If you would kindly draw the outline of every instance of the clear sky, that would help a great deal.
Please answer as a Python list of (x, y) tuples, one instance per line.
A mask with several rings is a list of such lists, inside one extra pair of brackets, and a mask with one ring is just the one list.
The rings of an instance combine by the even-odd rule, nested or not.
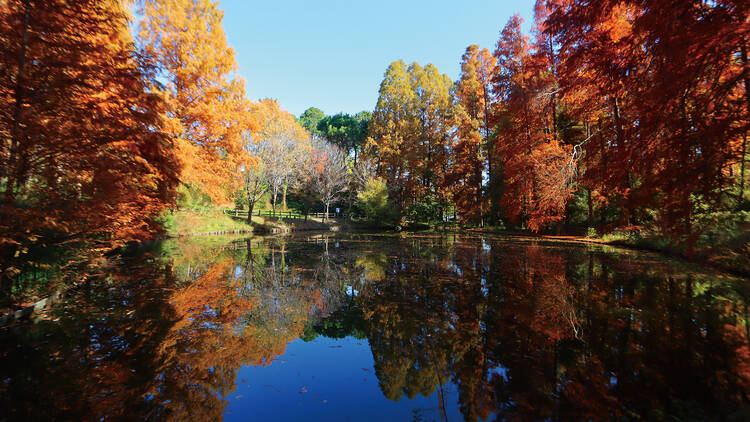
[(524, 20), (524, 29), (528, 31), (533, 17), (533, 0), (470, 0), (466, 1), (426, 0), (272, 0), (263, 1), (242, 0), (219, 0), (225, 13), (224, 26), (230, 44), (235, 50), (241, 76), (245, 77), (248, 96), (252, 100), (269, 97), (278, 99), (283, 107), (297, 116), (310, 106), (318, 107), (328, 114), (340, 112), (355, 113), (362, 110), (372, 110), (376, 104), (379, 85), (386, 67), (393, 61), (402, 58), (407, 62), (432, 63), (455, 80), (458, 74), (461, 54), (469, 44), (476, 44), (493, 50), (501, 29), (512, 14), (519, 13)]

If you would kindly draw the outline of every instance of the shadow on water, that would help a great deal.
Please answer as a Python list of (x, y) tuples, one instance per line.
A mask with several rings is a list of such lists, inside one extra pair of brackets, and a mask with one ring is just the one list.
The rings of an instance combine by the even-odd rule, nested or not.
[[(133, 250), (99, 267), (98, 273), (34, 319), (0, 329), (0, 420), (214, 420), (244, 416), (228, 412), (232, 405), (249, 400), (238, 393), (243, 368), (279, 368), (291, 344), (298, 350), (316, 350), (311, 362), (327, 353), (355, 354), (349, 344), (363, 344), (372, 354), (357, 356), (356, 365), (374, 369), (375, 390), (362, 389), (357, 400), (372, 404), (372, 412), (351, 415), (351, 420), (382, 420), (378, 409), (413, 420), (744, 420), (750, 403), (750, 327), (748, 323), (749, 282), (644, 254), (598, 247), (555, 245), (497, 237), (443, 236), (400, 237), (339, 234), (334, 236), (259, 238), (198, 238), (170, 240)], [(284, 377), (272, 381), (280, 398), (292, 403), (306, 392)], [(331, 370), (324, 376), (346, 378), (348, 369)], [(301, 420), (312, 416), (301, 405), (295, 416)]]

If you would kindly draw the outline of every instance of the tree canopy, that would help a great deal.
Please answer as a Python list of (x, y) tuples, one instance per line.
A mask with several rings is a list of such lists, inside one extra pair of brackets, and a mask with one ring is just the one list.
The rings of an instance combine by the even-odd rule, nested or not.
[(750, 119), (746, 11), (734, 2), (656, 4), (631, 1), (619, 2), (584, 0), (536, 1), (533, 36), (522, 33), (520, 16), (512, 16), (500, 33), (494, 52), (471, 44), (461, 59), (461, 74), (454, 84), (434, 67), (395, 61), (386, 68), (364, 151), (375, 161), (379, 175), (387, 179), (390, 195), (403, 211), (429, 198), (450, 202), (442, 211), (444, 218), (452, 207), (463, 223), (505, 225), (539, 231), (580, 221), (580, 202), (585, 200), (586, 225), (603, 233), (620, 227), (649, 228), (690, 250), (705, 231), (722, 230), (714, 222), (719, 214), (738, 221), (745, 217), (739, 210), (747, 208), (747, 141)]
[(169, 206), (174, 198), (178, 172), (173, 139), (165, 128), (168, 104), (157, 90), (150, 63), (137, 53), (128, 29), (129, 11), (119, 2), (85, 0), (81, 1), (6, 1), (0, 9), (0, 61), (3, 67), (0, 78), (0, 281), (16, 272), (13, 261), (35, 247), (87, 238), (111, 239), (117, 243), (149, 237), (159, 230), (155, 218)]
[(339, 113), (332, 116), (326, 116), (319, 120), (317, 127), (317, 133), (323, 138), (329, 142), (338, 146), (348, 154), (354, 154), (355, 163), (367, 134), (369, 122), (371, 118), (371, 112), (363, 111), (353, 116), (343, 113)]
[[(14, 260), (49, 244), (82, 243), (104, 249), (156, 235), (167, 211), (176, 207), (267, 204), (287, 206), (287, 195), (310, 199), (318, 209), (344, 204), (350, 216), (373, 219), (372, 210), (360, 197), (394, 206), (387, 220), (501, 227), (522, 230), (603, 234), (613, 231), (655, 234), (691, 254), (699, 241), (710, 247), (717, 236), (724, 240), (742, 231), (731, 254), (745, 253), (750, 204), (747, 170), (750, 112), (747, 7), (739, 1), (657, 3), (631, 0), (536, 0), (532, 33), (524, 34), (520, 16), (512, 16), (500, 30), (495, 46), (469, 45), (459, 59), (460, 73), (454, 82), (434, 65), (396, 60), (386, 67), (374, 110), (328, 115), (312, 106), (296, 118), (275, 100), (250, 101), (222, 24), (224, 15), (217, 0), (58, 0), (5, 0), (0, 9), (0, 199), (0, 255), (3, 275), (19, 272)], [(311, 181), (335, 167), (336, 195), (315, 193)], [(336, 151), (332, 166), (319, 164)]]
[(302, 127), (306, 129), (311, 135), (317, 136), (321, 135), (318, 129), (318, 124), (321, 120), (325, 118), (325, 113), (321, 110), (315, 107), (310, 107), (303, 112), (300, 116), (299, 120)]

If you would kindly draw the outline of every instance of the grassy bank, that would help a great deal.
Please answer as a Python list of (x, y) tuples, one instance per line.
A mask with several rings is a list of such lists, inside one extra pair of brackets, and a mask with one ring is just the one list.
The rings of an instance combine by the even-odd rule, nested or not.
[[(219, 212), (213, 211), (173, 210), (163, 216), (163, 226), (168, 236), (173, 237), (192, 235), (218, 233), (229, 233), (252, 232), (254, 227), (243, 220), (231, 217)], [(265, 222), (263, 218), (259, 217), (253, 217), (253, 223), (262, 226)]]
[(346, 222), (324, 222), (320, 219), (311, 217), (307, 220), (283, 218), (275, 218), (256, 216), (252, 216), (252, 224), (248, 224), (244, 218), (233, 217), (214, 210), (200, 210), (196, 209), (190, 210), (185, 209), (181, 210), (174, 210), (162, 216), (162, 223), (168, 237), (176, 237), (194, 235), (232, 233), (247, 233), (251, 232), (263, 234), (302, 230), (327, 230), (337, 227), (343, 230), (349, 230), (351, 225)]
[(548, 235), (522, 231), (510, 231), (500, 227), (459, 227), (454, 225), (435, 227), (422, 231), (424, 233), (456, 232), (507, 235), (513, 235), (551, 240), (597, 244), (620, 247), (636, 250), (653, 252), (695, 263), (712, 267), (725, 272), (750, 278), (750, 233), (746, 230), (728, 231), (720, 235), (714, 234), (704, 236), (698, 243), (694, 251), (690, 252), (684, 247), (662, 236), (644, 231), (638, 232), (615, 232), (601, 236), (555, 235)]
[(691, 252), (661, 236), (624, 233), (615, 233), (596, 238), (586, 238), (606, 244), (662, 253), (662, 254), (687, 260), (711, 266), (724, 271), (743, 276), (750, 277), (750, 233), (743, 233), (733, 237), (729, 240), (703, 241), (698, 244), (695, 250)]

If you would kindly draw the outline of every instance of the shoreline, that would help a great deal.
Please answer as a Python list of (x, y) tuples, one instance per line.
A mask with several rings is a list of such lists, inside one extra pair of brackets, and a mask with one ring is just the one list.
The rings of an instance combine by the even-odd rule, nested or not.
[[(488, 230), (477, 228), (415, 231), (403, 231), (385, 230), (381, 229), (376, 233), (417, 235), (422, 234), (442, 234), (453, 233), (483, 235), (495, 235), (521, 239), (545, 241), (552, 243), (607, 246), (641, 252), (654, 253), (667, 258), (679, 260), (691, 264), (705, 267), (737, 277), (750, 279), (750, 273), (741, 269), (732, 268), (703, 259), (691, 259), (679, 254), (671, 253), (667, 251), (635, 245), (622, 240), (605, 241), (601, 239), (572, 235), (550, 235), (494, 230)], [(350, 225), (345, 225), (344, 231), (338, 226), (328, 226), (328, 228), (296, 228), (287, 226), (284, 231), (274, 232), (255, 232), (252, 228), (248, 230), (234, 230), (207, 232), (181, 233), (177, 235), (160, 236), (150, 241), (157, 241), (193, 237), (214, 236), (238, 234), (253, 234), (259, 236), (290, 235), (295, 232), (313, 231), (337, 233), (353, 233), (358, 230)], [(29, 318), (38, 313), (73, 289), (83, 284), (85, 280), (81, 281), (63, 289), (59, 289), (55, 292), (30, 304), (22, 305), (17, 309), (0, 314), (0, 327), (4, 327), (18, 320)], [(367, 229), (374, 229), (371, 227), (361, 227)]]
[(719, 263), (710, 261), (715, 255), (707, 254), (707, 251), (697, 257), (689, 257), (682, 253), (677, 253), (663, 249), (634, 244), (627, 241), (618, 239), (609, 241), (601, 239), (575, 235), (552, 235), (496, 230), (489, 230), (478, 228), (468, 228), (466, 229), (456, 229), (438, 230), (434, 232), (452, 232), (484, 234), (492, 234), (513, 237), (520, 237), (551, 241), (571, 243), (572, 244), (583, 244), (616, 247), (634, 251), (655, 253), (672, 259), (676, 259), (688, 263), (703, 266), (735, 276), (750, 279), (750, 268), (746, 269), (732, 267)]

